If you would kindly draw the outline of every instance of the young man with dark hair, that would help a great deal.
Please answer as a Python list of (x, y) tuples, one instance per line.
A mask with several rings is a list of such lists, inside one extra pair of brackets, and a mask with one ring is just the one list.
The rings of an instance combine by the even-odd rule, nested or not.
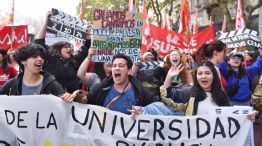
[(31, 95), (50, 94), (58, 96), (59, 95), (63, 95), (64, 91), (62, 87), (56, 80), (53, 76), (46, 72), (42, 71), (42, 69), (44, 62), (45, 50), (42, 46), (35, 44), (30, 43), (23, 46), (18, 49), (15, 55), (15, 58), (17, 62), (22, 70), (22, 71), (17, 77), (12, 79), (8, 81), (1, 87), (0, 92), (1, 95)]
[[(140, 81), (136, 80), (134, 77), (130, 76), (132, 64), (132, 62), (130, 58), (122, 54), (115, 54), (112, 60), (112, 76), (106, 78), (100, 83), (95, 86), (93, 90), (90, 91), (87, 95), (87, 103), (90, 104), (99, 105), (108, 108), (112, 110), (117, 111), (128, 114), (132, 114), (127, 110), (131, 110), (133, 106), (145, 106), (155, 101), (158, 101), (158, 99), (154, 98), (150, 92), (144, 89)], [(65, 101), (70, 102), (75, 98), (69, 95), (63, 97)]]

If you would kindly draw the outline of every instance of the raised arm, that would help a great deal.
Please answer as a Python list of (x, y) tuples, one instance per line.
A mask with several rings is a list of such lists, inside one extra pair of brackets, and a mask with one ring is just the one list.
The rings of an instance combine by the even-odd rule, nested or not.
[(52, 15), (52, 11), (48, 11), (47, 13), (42, 27), (37, 38), (38, 39), (44, 39), (46, 35), (46, 31), (48, 23), (48, 18)]
[(82, 62), (83, 62), (87, 55), (89, 48), (90, 50), (91, 44), (91, 33), (92, 27), (89, 25), (87, 28), (87, 32), (86, 39), (85, 43), (81, 46), (81, 49), (72, 57), (75, 59), (77, 67), (78, 68)]
[(181, 64), (177, 67), (172, 66), (169, 70), (165, 79), (163, 87), (164, 85), (165, 88), (169, 88), (171, 86), (172, 82), (172, 78), (179, 75), (180, 73), (184, 68), (185, 67)]
[(90, 48), (88, 52), (88, 55), (85, 59), (81, 64), (78, 70), (77, 75), (81, 81), (82, 81), (84, 85), (87, 85), (89, 77), (88, 73), (87, 72), (88, 67), (90, 63), (92, 56), (95, 55), (96, 51), (94, 48)]
[(131, 74), (132, 76), (136, 76), (139, 69), (142, 65), (140, 61), (139, 62), (133, 63)]
[(172, 82), (172, 78), (175, 76), (179, 75), (179, 73), (183, 70), (184, 66), (183, 68), (182, 64), (181, 64), (176, 68), (172, 66), (168, 72), (165, 80), (163, 85), (160, 87), (160, 98), (162, 99), (167, 97), (167, 89), (171, 86)]

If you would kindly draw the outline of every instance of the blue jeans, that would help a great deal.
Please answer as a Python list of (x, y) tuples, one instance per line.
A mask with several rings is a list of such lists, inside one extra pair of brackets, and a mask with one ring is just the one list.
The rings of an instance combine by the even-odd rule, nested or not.
[(155, 102), (153, 103), (152, 103), (142, 108), (143, 110), (143, 114), (156, 115), (172, 116), (176, 115), (177, 116), (184, 116), (184, 112), (176, 111), (170, 107), (166, 106), (163, 102)]

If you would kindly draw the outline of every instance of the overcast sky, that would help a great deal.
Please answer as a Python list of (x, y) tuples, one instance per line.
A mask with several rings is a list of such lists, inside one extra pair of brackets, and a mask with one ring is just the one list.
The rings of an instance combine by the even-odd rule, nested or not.
[[(28, 18), (33, 19), (38, 21), (42, 21), (44, 18), (46, 14), (46, 12), (52, 8), (56, 8), (69, 14), (73, 16), (76, 16), (76, 7), (80, 0), (15, 0), (15, 19), (19, 24), (24, 23), (27, 23), (22, 21), (28, 21)], [(12, 0), (0, 0), (0, 14), (2, 14), (10, 11), (12, 2)], [(24, 18), (27, 17), (27, 20), (22, 18)]]
[[(46, 13), (46, 11), (50, 10), (52, 8), (56, 8), (66, 12), (72, 15), (76, 15), (76, 7), (79, 2), (78, 0), (15, 0), (15, 12), (20, 14), (18, 15), (20, 15), (28, 17), (37, 18), (37, 20), (39, 16), (41, 16)], [(12, 2), (12, 0), (0, 0), (0, 10), (7, 10), (10, 6)]]

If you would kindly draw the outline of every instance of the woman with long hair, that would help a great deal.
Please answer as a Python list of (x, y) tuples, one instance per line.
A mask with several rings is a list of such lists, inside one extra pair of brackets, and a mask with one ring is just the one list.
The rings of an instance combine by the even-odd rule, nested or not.
[[(155, 70), (154, 75), (160, 82), (160, 84), (162, 84), (167, 81), (171, 81), (171, 84), (180, 84), (178, 83), (188, 84), (192, 83), (192, 78), (190, 73), (187, 69), (186, 66), (186, 60), (184, 55), (177, 49), (173, 49), (172, 51), (171, 49), (169, 55), (166, 56), (163, 67), (159, 67)], [(169, 71), (169, 70), (174, 69), (179, 67), (181, 64), (183, 68), (181, 71), (177, 76), (172, 76), (174, 77), (167, 76)]]
[(7, 58), (8, 64), (12, 66), (16, 69), (17, 73), (21, 73), (19, 72), (21, 71), (19, 66), (16, 60), (15, 61), (15, 56), (14, 56), (17, 50), (15, 49), (9, 49), (7, 52)]
[(4, 49), (0, 49), (0, 87), (7, 81), (12, 78), (16, 77), (18, 74), (18, 73), (15, 68), (11, 65), (9, 65), (7, 57), (7, 53)]
[(194, 102), (192, 114), (194, 115), (197, 114), (207, 114), (211, 109), (212, 108), (218, 106), (229, 106), (229, 100), (227, 95), (222, 89), (219, 78), (218, 73), (213, 63), (212, 63), (208, 61), (202, 61), (204, 62), (200, 62), (193, 73), (193, 80), (194, 84), (191, 91), (191, 97), (194, 97)]
[(57, 42), (50, 46), (46, 46), (45, 41), (46, 32), (48, 21), (48, 17), (53, 13), (48, 11), (45, 22), (39, 34), (38, 39), (35, 40), (36, 43), (41, 45), (45, 47), (48, 51), (48, 53), (45, 64), (43, 68), (43, 70), (44, 70), (50, 73), (55, 76), (56, 80), (60, 83), (66, 92), (72, 93), (80, 88), (80, 81), (77, 76), (77, 71), (80, 65), (88, 54), (88, 50), (91, 45), (91, 41), (89, 32), (86, 38), (86, 42), (76, 54), (74, 54), (73, 48), (72, 44), (68, 42), (62, 41)]
[(222, 66), (218, 66), (227, 83), (226, 90), (230, 98), (230, 101), (232, 105), (243, 105), (248, 106), (250, 105), (250, 101), (251, 93), (250, 83), (255, 76), (259, 74), (262, 69), (262, 49), (260, 49), (260, 55), (257, 59), (252, 65), (245, 67), (243, 63), (244, 61), (244, 56), (241, 54), (236, 52), (234, 53), (229, 54), (228, 58), (227, 65), (226, 67)]
[[(159, 102), (154, 103), (147, 106), (142, 109), (145, 114), (162, 115), (174, 115), (177, 111), (181, 111), (185, 113), (185, 115), (207, 114), (213, 108), (219, 106), (229, 106), (229, 99), (226, 93), (222, 90), (218, 74), (212, 62), (207, 61), (203, 61), (198, 64), (193, 72), (193, 86), (190, 93), (188, 99), (187, 103), (179, 103), (174, 100), (184, 97), (180, 97), (185, 93), (172, 94), (172, 98), (167, 92), (168, 88), (170, 88), (170, 84), (166, 83), (160, 87), (161, 97), (162, 100), (165, 105)], [(181, 68), (179, 69), (175, 69), (170, 71), (170, 76), (175, 76), (181, 72)], [(187, 92), (189, 91), (180, 90), (180, 92)]]
[(216, 69), (218, 73), (219, 78), (224, 89), (226, 86), (226, 82), (222, 75), (221, 74), (217, 66), (219, 64), (223, 63), (224, 61), (226, 50), (226, 44), (221, 41), (213, 41), (207, 44), (204, 44), (196, 53), (196, 61), (199, 62), (204, 60), (208, 60), (214, 64)]

